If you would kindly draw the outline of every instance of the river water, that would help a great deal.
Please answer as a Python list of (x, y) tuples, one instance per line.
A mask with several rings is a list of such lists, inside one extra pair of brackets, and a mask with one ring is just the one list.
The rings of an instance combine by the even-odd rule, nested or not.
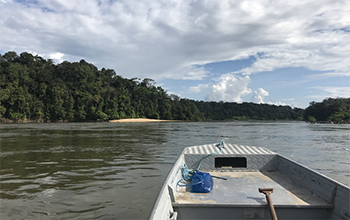
[(167, 174), (178, 155), (187, 146), (216, 143), (223, 139), (228, 143), (253, 146), (265, 147), (316, 170), (350, 187), (350, 125), (309, 124), (302, 122), (203, 122), (198, 123), (184, 122), (167, 122), (165, 123), (55, 123), (33, 124), (0, 124), (1, 131), (0, 138), (1, 150), (0, 157), (1, 161), (0, 172), (1, 181), (0, 192), (1, 219), (147, 219), (162, 184)]

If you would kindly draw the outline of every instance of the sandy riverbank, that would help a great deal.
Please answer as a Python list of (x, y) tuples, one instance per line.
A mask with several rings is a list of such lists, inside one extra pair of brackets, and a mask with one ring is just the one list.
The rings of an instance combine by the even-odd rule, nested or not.
[(109, 120), (109, 122), (117, 122), (121, 123), (130, 122), (179, 122), (179, 120), (162, 120), (156, 119), (140, 118), (130, 118), (128, 119), (123, 119), (113, 120)]

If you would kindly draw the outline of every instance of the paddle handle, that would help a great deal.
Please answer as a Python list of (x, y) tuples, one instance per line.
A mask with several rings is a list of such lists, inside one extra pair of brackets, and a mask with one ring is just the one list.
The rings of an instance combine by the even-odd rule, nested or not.
[(266, 200), (267, 200), (270, 211), (271, 216), (272, 220), (278, 220), (275, 210), (273, 205), (272, 200), (270, 196), (271, 193), (273, 193), (273, 188), (258, 188), (258, 190), (260, 193), (264, 193), (266, 196)]
[(278, 220), (277, 217), (272, 201), (271, 196), (270, 198), (270, 193), (266, 193), (266, 197), (269, 207), (272, 220)]

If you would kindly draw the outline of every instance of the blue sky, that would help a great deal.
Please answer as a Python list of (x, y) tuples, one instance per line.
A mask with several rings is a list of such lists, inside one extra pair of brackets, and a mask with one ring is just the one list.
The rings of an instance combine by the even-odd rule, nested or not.
[(208, 101), (249, 102), (274, 104), (305, 108), (312, 101), (321, 101), (326, 98), (350, 97), (350, 2), (346, 0), (303, 0), (287, 1), (253, 0), (245, 1), (211, 0), (84, 0), (0, 0), (0, 53), (15, 51), (19, 54), (24, 51), (53, 59), (57, 64), (65, 60), (73, 62), (84, 59), (100, 68), (111, 68), (124, 78), (152, 78), (170, 94), (175, 94), (183, 98)]

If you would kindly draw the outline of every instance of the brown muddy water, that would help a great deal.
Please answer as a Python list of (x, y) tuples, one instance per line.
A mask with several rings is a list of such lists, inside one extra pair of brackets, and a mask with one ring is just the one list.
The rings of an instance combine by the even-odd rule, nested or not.
[(1, 219), (147, 219), (162, 184), (169, 170), (184, 147), (219, 142), (223, 139), (228, 143), (253, 146), (265, 147), (311, 168), (350, 187), (350, 125), (333, 125), (309, 124), (302, 122), (205, 122), (198, 123), (168, 122), (166, 123), (54, 123), (32, 124), (0, 124), (1, 165), (0, 170), (0, 195)]

